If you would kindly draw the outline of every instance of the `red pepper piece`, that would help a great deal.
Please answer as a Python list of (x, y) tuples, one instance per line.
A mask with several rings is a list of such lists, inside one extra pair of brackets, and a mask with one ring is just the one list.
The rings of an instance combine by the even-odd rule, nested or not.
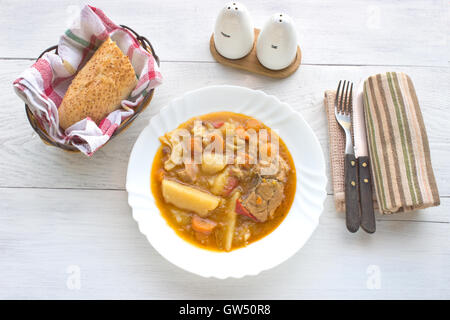
[(219, 128), (224, 125), (224, 121), (213, 121), (212, 124), (216, 129)]
[(236, 213), (246, 216), (254, 220), (254, 221), (258, 221), (242, 204), (238, 198), (236, 201), (236, 207), (235, 209)]

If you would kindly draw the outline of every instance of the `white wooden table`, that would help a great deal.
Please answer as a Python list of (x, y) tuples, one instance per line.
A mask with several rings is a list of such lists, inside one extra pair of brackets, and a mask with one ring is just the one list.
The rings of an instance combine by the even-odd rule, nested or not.
[[(54, 44), (83, 1), (41, 1), (0, 0), (0, 111), (0, 298), (112, 298), (195, 299), (200, 298), (233, 299), (368, 298), (450, 298), (450, 132), (449, 1), (301, 1), (244, 0), (259, 28), (270, 14), (280, 11), (290, 14), (297, 23), (303, 54), (303, 64), (293, 76), (283, 80), (275, 80), (220, 66), (210, 55), (208, 45), (215, 18), (225, 1), (127, 1), (135, 10), (124, 8), (122, 1), (90, 1), (117, 22), (130, 26), (151, 40), (161, 59), (165, 83), (157, 89), (151, 105), (128, 130), (90, 158), (80, 155), (69, 154), (43, 144), (28, 124), (22, 103), (12, 90), (12, 82), (22, 70), (29, 66), (42, 50)], [(377, 216), (377, 232), (373, 236), (362, 232), (351, 234), (346, 231), (343, 215), (335, 212), (330, 184), (320, 225), (304, 248), (284, 264), (256, 276), (222, 281), (197, 277), (173, 266), (158, 254), (139, 232), (128, 205), (125, 185), (127, 162), (134, 142), (151, 117), (172, 99), (190, 90), (214, 84), (229, 84), (264, 90), (290, 104), (304, 116), (318, 136), (328, 162), (328, 139), (323, 103), (323, 90), (335, 87), (339, 79), (358, 81), (362, 77), (382, 71), (403, 71), (413, 77), (428, 132), (434, 169), (441, 197), (441, 206), (418, 212), (389, 216)]]

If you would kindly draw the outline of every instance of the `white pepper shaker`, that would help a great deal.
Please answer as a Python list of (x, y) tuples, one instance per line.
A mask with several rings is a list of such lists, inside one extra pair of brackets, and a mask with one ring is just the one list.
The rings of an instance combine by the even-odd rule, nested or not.
[(244, 5), (237, 2), (229, 2), (220, 12), (215, 23), (214, 39), (215, 47), (219, 54), (228, 59), (239, 59), (244, 57), (252, 50), (254, 41), (254, 26), (250, 15), (247, 9)]
[(257, 57), (261, 64), (267, 68), (273, 70), (280, 70), (285, 68), (292, 64), (296, 57), (298, 42), (297, 33), (292, 19), (288, 15), (281, 13), (277, 13), (270, 17), (263, 27), (257, 40), (256, 47), (256, 51)]

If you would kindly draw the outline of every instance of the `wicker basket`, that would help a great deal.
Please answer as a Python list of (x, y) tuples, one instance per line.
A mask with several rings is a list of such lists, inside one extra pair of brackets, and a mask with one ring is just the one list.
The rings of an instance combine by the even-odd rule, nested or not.
[[(57, 147), (69, 152), (80, 152), (77, 148), (72, 145), (57, 142), (52, 138), (48, 134), (41, 126), (34, 116), (27, 104), (25, 104), (25, 108), (26, 114), (30, 124), (32, 127), (42, 140), (45, 144), (52, 146)], [(150, 91), (144, 99), (139, 105), (135, 107), (134, 114), (121, 124), (115, 131), (108, 141), (108, 142), (128, 128), (135, 119), (149, 104), (152, 98), (154, 93), (154, 89), (151, 89)], [(145, 37), (141, 36), (133, 30), (125, 25), (121, 25), (121, 27), (125, 28), (134, 34), (136, 38), (143, 48), (152, 54), (156, 61), (159, 67), (160, 63), (159, 58), (156, 54), (149, 40)], [(40, 58), (47, 52), (55, 51), (57, 54), (57, 46), (52, 46), (41, 53), (38, 59)]]

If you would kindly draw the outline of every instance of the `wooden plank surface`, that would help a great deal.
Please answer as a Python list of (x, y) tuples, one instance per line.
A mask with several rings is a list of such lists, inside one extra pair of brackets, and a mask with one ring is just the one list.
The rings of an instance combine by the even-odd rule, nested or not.
[[(450, 128), (448, 121), (450, 95), (449, 2), (444, 0), (430, 1), (378, 1), (374, 0), (326, 1), (244, 1), (259, 28), (270, 15), (278, 11), (289, 13), (297, 23), (303, 57), (299, 70), (289, 78), (276, 80), (225, 67), (215, 62), (210, 53), (208, 45), (216, 14), (224, 4), (222, 0), (181, 3), (175, 0), (144, 2), (136, 0), (128, 1), (126, 6), (138, 8), (139, 13), (124, 8), (122, 1), (91, 1), (115, 21), (129, 26), (149, 37), (161, 58), (165, 82), (157, 91), (151, 105), (127, 131), (90, 158), (80, 155), (67, 154), (43, 144), (27, 123), (22, 103), (12, 90), (12, 82), (42, 50), (54, 44), (82, 5), (82, 1), (39, 0), (39, 14), (28, 0), (1, 0), (0, 20), (7, 28), (0, 35), (0, 199), (0, 299), (11, 298), (119, 298), (188, 299), (205, 298), (230, 299), (372, 298), (377, 299), (410, 298), (450, 298), (450, 237)], [(441, 206), (411, 213), (388, 216), (377, 215), (377, 232), (373, 236), (362, 232), (348, 234), (343, 215), (335, 212), (330, 184), (323, 214), (318, 228), (303, 249), (287, 262), (258, 276), (222, 281), (197, 277), (175, 267), (159, 255), (139, 232), (128, 205), (125, 183), (128, 158), (134, 142), (151, 117), (172, 99), (190, 90), (210, 85), (231, 84), (262, 90), (288, 103), (302, 114), (317, 135), (324, 151), (329, 179), (328, 138), (323, 102), (324, 90), (334, 88), (340, 79), (357, 81), (369, 75), (386, 71), (403, 71), (410, 75), (416, 87), (429, 138), (433, 165), (442, 199)], [(80, 289), (69, 282), (80, 271)]]
[[(2, 189), (0, 193), (0, 206), (2, 225), (7, 225), (0, 234), (0, 298), (141, 298), (236, 299), (351, 298), (445, 298), (450, 296), (449, 254), (450, 246), (448, 239), (450, 228), (447, 214), (450, 207), (450, 199), (444, 199), (441, 207), (426, 210), (444, 218), (448, 222), (378, 221), (378, 230), (374, 236), (361, 232), (352, 235), (346, 231), (344, 217), (334, 211), (331, 195), (327, 198), (325, 208), (319, 226), (303, 249), (291, 259), (279, 266), (258, 276), (224, 280), (206, 279), (188, 273), (172, 265), (159, 255), (138, 231), (126, 201), (126, 191), (29, 189)], [(80, 268), (80, 289), (68, 289), (67, 282), (72, 268)], [(379, 279), (379, 287), (371, 285), (374, 269)]]
[[(273, 14), (281, 11), (290, 15), (296, 22), (303, 54), (302, 64), (337, 64), (358, 65), (365, 64), (388, 65), (428, 65), (447, 66), (449, 61), (448, 32), (448, 14), (449, 2), (445, 0), (415, 0), (403, 1), (351, 0), (336, 2), (332, 0), (321, 1), (309, 0), (305, 1), (291, 0), (278, 1), (266, 0), (244, 0), (245, 4), (253, 17), (255, 27), (261, 28), (266, 20)], [(185, 2), (171, 0), (144, 2), (137, 0), (127, 1), (126, 5), (121, 1), (101, 0), (88, 2), (102, 9), (113, 21), (130, 26), (150, 39), (163, 61), (214, 61), (209, 52), (209, 39), (214, 27), (214, 22), (217, 14), (227, 1), (222, 0)], [(37, 57), (42, 50), (56, 44), (59, 36), (73, 18), (77, 10), (85, 1), (59, 0), (40, 0), (38, 13), (35, 6), (24, 0), (2, 0), (2, 9), (0, 13), (0, 20), (5, 27), (6, 32), (0, 33), (0, 57)]]

